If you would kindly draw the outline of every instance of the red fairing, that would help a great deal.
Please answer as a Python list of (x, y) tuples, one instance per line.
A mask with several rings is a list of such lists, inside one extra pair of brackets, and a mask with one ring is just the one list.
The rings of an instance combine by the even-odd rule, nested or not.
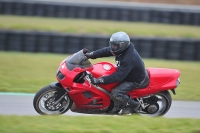
[[(70, 90), (69, 95), (75, 104), (72, 109), (74, 111), (79, 111), (79, 109), (96, 108), (98, 109), (99, 107), (100, 109), (107, 108), (110, 104), (110, 97), (106, 94), (94, 88), (94, 86), (86, 80), (85, 81), (84, 83), (75, 83), (74, 80), (77, 75), (82, 72), (87, 71), (91, 71), (94, 69), (92, 68), (83, 69), (79, 68), (76, 68), (72, 70), (70, 70), (66, 67), (65, 62), (63, 62), (60, 64), (59, 71), (66, 77), (62, 80), (61, 80), (57, 77), (58, 82), (60, 82), (64, 89), (65, 88), (66, 88)], [(92, 106), (92, 103), (94, 102), (99, 106)], [(96, 71), (96, 66), (98, 65), (94, 65)], [(109, 85), (112, 86), (114, 85)]]
[(172, 81), (176, 82), (177, 79), (180, 75), (180, 71), (178, 70), (173, 69), (161, 68), (150, 68), (146, 69), (148, 70), (150, 77), (151, 81), (150, 79), (150, 83), (149, 86), (153, 86), (151, 87), (157, 86), (159, 86), (157, 87), (162, 86), (167, 84), (167, 86), (165, 87), (175, 88), (175, 83), (173, 83), (169, 84)]
[(60, 65), (59, 67), (59, 71), (66, 77), (62, 80), (61, 80), (57, 77), (56, 77), (59, 82), (60, 82), (64, 89), (65, 88), (71, 88), (73, 86), (74, 82), (74, 78), (81, 72), (88, 71), (90, 71), (94, 68), (92, 67), (84, 69), (78, 68), (74, 68), (73, 70), (69, 70), (66, 65), (65, 61), (63, 61)]
[(68, 70), (65, 64), (65, 62), (63, 62), (60, 64), (59, 71), (66, 77), (62, 80), (60, 80), (57, 76), (57, 80), (60, 82), (64, 89), (65, 88), (71, 88), (71, 87), (73, 84), (73, 80), (76, 75), (80, 73), (78, 72)]
[[(105, 108), (109, 106), (110, 104), (110, 99), (108, 95), (102, 92), (97, 90), (87, 81), (85, 83), (81, 84), (75, 83), (73, 84), (73, 88), (70, 92), (69, 94), (71, 98), (74, 102), (76, 105), (77, 106), (72, 109), (75, 110), (83, 108)], [(95, 103), (99, 106), (91, 106), (93, 102), (97, 102)]]

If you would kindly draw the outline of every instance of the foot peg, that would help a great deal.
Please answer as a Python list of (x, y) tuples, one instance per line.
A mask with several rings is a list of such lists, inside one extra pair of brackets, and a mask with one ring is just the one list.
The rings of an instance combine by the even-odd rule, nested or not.
[(130, 105), (132, 104), (127, 105), (122, 111), (122, 114), (128, 114), (133, 113), (137, 113), (138, 109), (139, 109), (140, 105), (141, 104), (137, 103), (134, 105)]

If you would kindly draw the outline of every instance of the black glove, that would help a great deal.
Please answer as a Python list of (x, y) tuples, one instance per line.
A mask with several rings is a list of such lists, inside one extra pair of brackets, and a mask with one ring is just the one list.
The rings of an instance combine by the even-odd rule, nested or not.
[(104, 83), (104, 79), (102, 78), (92, 78), (91, 81), (91, 83), (95, 85), (102, 84)]
[(87, 53), (89, 52), (88, 49), (84, 48), (83, 47), (83, 52), (88, 59), (91, 58), (92, 58), (93, 53), (91, 52), (92, 53)]
[(88, 49), (84, 48), (83, 47), (83, 52), (84, 54), (88, 53)]
[(85, 55), (89, 60), (89, 58), (93, 58), (92, 55), (93, 57), (93, 52), (89, 53), (86, 53)]

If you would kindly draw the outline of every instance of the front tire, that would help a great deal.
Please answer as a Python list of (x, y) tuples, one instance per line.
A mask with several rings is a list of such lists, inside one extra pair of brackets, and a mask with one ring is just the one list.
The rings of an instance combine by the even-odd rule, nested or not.
[(55, 101), (55, 98), (58, 92), (56, 89), (57, 88), (51, 88), (53, 87), (49, 86), (50, 85), (46, 86), (37, 92), (35, 96), (34, 97), (33, 101), (33, 105), (35, 109), (39, 114), (44, 115), (55, 115), (62, 114), (68, 111), (70, 108), (72, 104), (72, 101), (68, 95), (66, 95), (60, 103), (59, 103), (55, 106), (53, 105)]

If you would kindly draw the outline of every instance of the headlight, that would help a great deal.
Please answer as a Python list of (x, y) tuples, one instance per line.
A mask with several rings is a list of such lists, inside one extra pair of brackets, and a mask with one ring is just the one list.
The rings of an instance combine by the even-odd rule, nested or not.
[(57, 76), (60, 80), (62, 80), (66, 77), (59, 71), (58, 71)]

